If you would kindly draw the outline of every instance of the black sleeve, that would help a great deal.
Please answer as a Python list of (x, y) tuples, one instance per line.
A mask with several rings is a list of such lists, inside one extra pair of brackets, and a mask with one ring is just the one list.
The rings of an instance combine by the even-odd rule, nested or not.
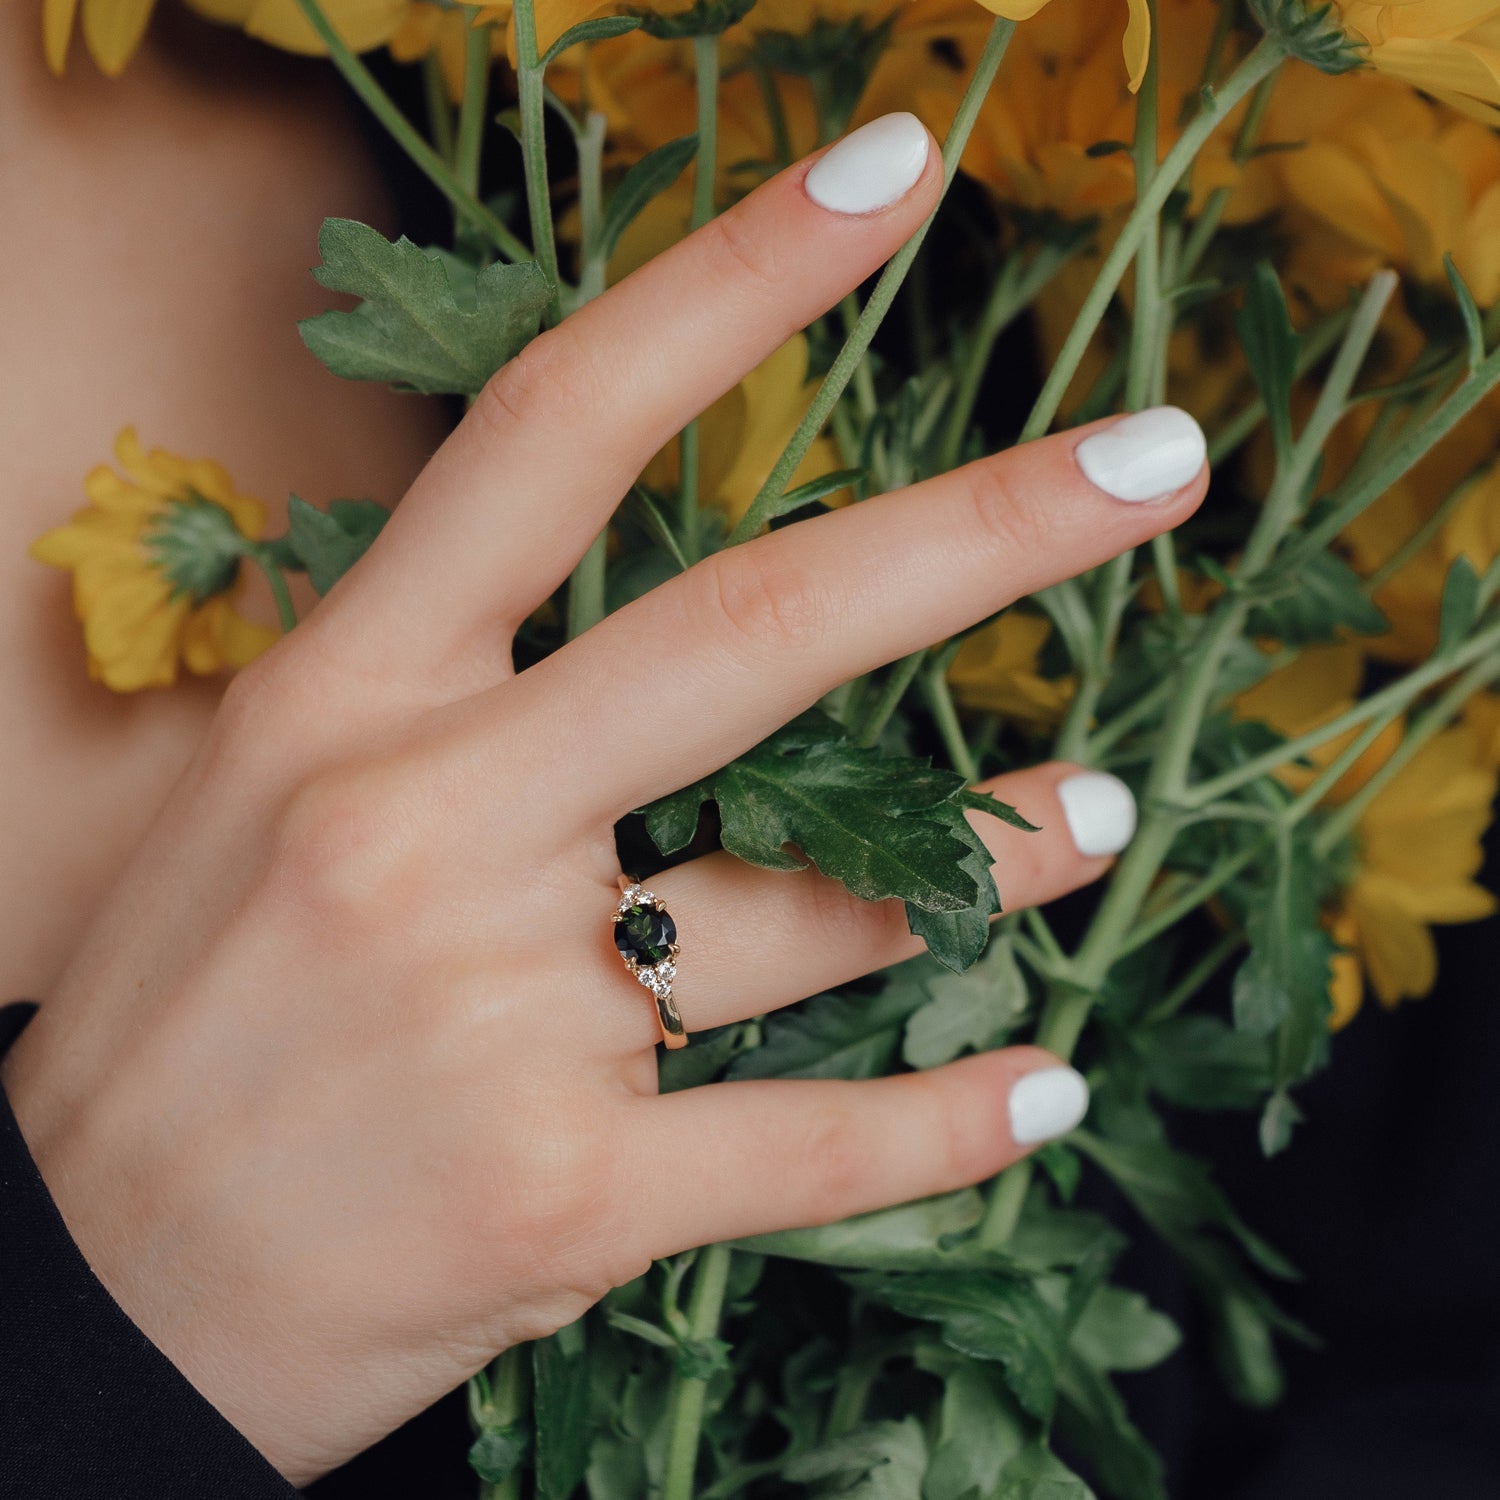
[[(11, 1500), (75, 1500), (81, 1496), (106, 1495), (112, 1500), (294, 1500), (298, 1493), (135, 1326), (98, 1281), (73, 1241), (31, 1157), (8, 1103), (0, 1089), (0, 1494)], [(0, 1006), (0, 1056), (36, 1011), (28, 1002)]]

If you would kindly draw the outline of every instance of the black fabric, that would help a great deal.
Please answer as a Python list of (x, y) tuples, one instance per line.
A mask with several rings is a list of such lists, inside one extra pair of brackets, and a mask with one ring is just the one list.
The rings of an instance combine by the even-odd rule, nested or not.
[[(86, 1496), (108, 1496), (112, 1500), (285, 1500), (298, 1494), (136, 1327), (95, 1277), (67, 1231), (0, 1089), (0, 1495), (7, 1500), (79, 1500)], [(0, 1008), (0, 1056), (8, 1049), (36, 1009), (20, 1001)]]

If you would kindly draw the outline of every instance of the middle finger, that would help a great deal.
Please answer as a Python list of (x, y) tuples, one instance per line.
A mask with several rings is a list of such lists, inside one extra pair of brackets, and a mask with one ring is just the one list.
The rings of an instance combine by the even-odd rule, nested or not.
[[(973, 624), (1016, 599), (1084, 571), (1177, 524), (1195, 509), (1207, 489), (1204, 434), (1187, 412), (1163, 407), (1035, 441), (914, 486), (780, 530), (712, 557), (616, 613), (502, 690), (507, 715), (519, 706), (533, 725), (538, 775), (565, 754), (580, 790), (569, 814), (603, 822), (693, 782), (728, 762), (840, 684)], [(486, 694), (474, 703), (483, 734)]]

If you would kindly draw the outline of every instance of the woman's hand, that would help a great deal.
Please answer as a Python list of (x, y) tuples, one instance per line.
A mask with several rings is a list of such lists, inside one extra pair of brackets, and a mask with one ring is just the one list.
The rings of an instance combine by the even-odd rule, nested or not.
[[(1011, 1103), (1017, 1080), (1058, 1066), (1037, 1048), (1013, 1048), (893, 1079), (728, 1082), (657, 1098), (655, 1007), (613, 950), (617, 818), (723, 764), (842, 683), (1182, 521), (1204, 493), (1201, 435), (1181, 413), (1158, 413), (1048, 439), (714, 555), (520, 675), (511, 668), (513, 631), (561, 583), (647, 460), (683, 423), (879, 266), (934, 207), (941, 167), (926, 131), (899, 115), (795, 166), (537, 341), (498, 375), (416, 483), (370, 554), (295, 633), (233, 683), (211, 733), (76, 958), (7, 1063), (6, 1082), (31, 1147), (77, 1242), (127, 1314), (292, 1481), (305, 1482), (374, 1441), (511, 1344), (550, 1333), (660, 1256), (715, 1240), (825, 1221), (984, 1179), (1075, 1120), (1083, 1094), (1073, 1074), (1053, 1071)], [(689, 1032), (772, 1010), (918, 951), (899, 903), (862, 904), (818, 874), (772, 874), (714, 854), (652, 880), (680, 926), (684, 951), (676, 994)], [(1047, 899), (1098, 876), (1129, 832), (1120, 792), (1058, 764), (1002, 778), (993, 789), (1045, 829), (1025, 836), (977, 813), (1009, 909)]]

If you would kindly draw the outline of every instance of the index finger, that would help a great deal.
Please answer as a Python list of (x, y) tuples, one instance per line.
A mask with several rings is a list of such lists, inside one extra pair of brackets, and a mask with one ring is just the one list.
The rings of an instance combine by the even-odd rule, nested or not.
[(497, 374), (418, 479), (372, 550), (315, 617), (320, 632), (336, 631), (338, 660), (378, 651), (381, 670), (429, 671), (471, 642), (515, 626), (558, 586), (653, 455), (699, 412), (880, 266), (920, 225), (940, 196), (941, 161), (929, 134), (913, 115), (884, 115), (817, 156), (797, 163), (540, 337)]

